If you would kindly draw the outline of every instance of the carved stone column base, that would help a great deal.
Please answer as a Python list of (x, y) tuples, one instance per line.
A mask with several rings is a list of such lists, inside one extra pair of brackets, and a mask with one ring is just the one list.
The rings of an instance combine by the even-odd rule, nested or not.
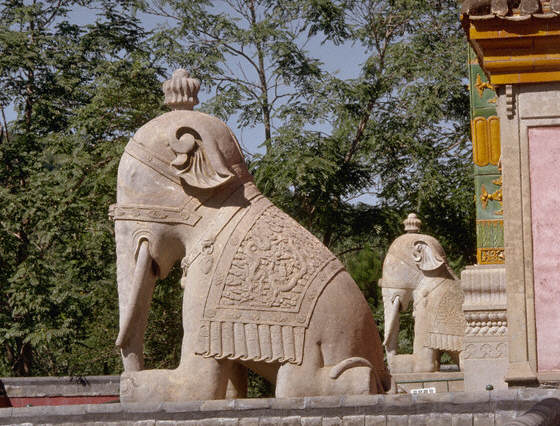
[(505, 277), (505, 268), (500, 265), (473, 265), (466, 268), (461, 275), (461, 283), (465, 297), (463, 307), (467, 324), (462, 355), (462, 369), (464, 373), (464, 388), (466, 392), (477, 391), (484, 391), (487, 385), (491, 385), (495, 389), (507, 389), (508, 385), (505, 379), (508, 366), (508, 352)]
[(528, 362), (516, 362), (514, 363), (510, 363), (507, 372), (505, 379), (508, 383), (510, 387), (518, 387), (520, 386), (525, 387), (538, 386), (538, 381), (535, 373)]
[(410, 393), (416, 389), (423, 389), (425, 393), (459, 392), (464, 391), (464, 374), (460, 371), (439, 371), (441, 372), (423, 373), (402, 373), (392, 374), (392, 385), (389, 393)]

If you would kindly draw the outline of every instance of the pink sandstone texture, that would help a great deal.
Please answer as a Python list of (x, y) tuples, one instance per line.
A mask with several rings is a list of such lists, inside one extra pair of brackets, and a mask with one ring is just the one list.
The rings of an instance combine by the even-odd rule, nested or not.
[(560, 210), (560, 127), (539, 127), (529, 129), (530, 180), (531, 184), (531, 206), (533, 241), (534, 284), (537, 337), (538, 371), (549, 371), (560, 370), (560, 222), (559, 218)]

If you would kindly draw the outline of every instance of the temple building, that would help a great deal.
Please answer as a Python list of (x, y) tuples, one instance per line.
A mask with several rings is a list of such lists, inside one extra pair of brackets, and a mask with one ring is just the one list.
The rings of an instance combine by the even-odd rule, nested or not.
[(558, 218), (560, 211), (560, 1), (526, 0), (516, 2), (470, 0), (462, 3), (461, 21), (472, 49), (469, 61), (473, 154), (475, 173), (477, 228), (477, 265), (466, 268), (461, 277), (465, 297), (464, 310), (467, 322), (464, 356), (465, 390), (480, 390), (485, 381), (497, 388), (517, 386), (536, 386), (560, 381), (560, 226)]

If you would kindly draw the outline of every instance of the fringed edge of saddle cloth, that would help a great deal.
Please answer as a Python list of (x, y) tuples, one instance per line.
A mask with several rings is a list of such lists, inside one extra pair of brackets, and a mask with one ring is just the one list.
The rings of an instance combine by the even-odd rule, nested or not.
[(447, 334), (441, 334), (432, 332), (428, 332), (427, 341), (426, 346), (433, 349), (437, 349), (447, 351), (459, 351), (463, 350), (463, 336), (459, 336)]
[(305, 334), (305, 328), (301, 327), (255, 324), (248, 324), (228, 322), (210, 321), (202, 325), (199, 335), (199, 349), (194, 353), (207, 357), (212, 357), (219, 359), (245, 360), (270, 362), (301, 364), (303, 357), (303, 350)]

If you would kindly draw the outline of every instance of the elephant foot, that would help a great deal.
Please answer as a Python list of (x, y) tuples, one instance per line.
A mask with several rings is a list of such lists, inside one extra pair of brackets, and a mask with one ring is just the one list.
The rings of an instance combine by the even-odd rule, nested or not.
[(151, 403), (168, 402), (177, 402), (190, 400), (207, 399), (217, 399), (222, 398), (226, 395), (217, 395), (211, 383), (193, 383), (193, 375), (184, 374), (187, 372), (177, 369), (173, 370), (156, 369), (131, 372), (126, 372), (121, 375), (120, 386), (120, 402), (147, 402)]
[(126, 372), (121, 375), (120, 382), (120, 401), (125, 403), (130, 402), (148, 402), (155, 403), (168, 401), (169, 385), (171, 370), (141, 370), (143, 371)]
[(192, 400), (206, 400), (242, 397), (246, 395), (247, 377), (247, 369), (241, 366), (237, 367), (230, 363), (193, 356), (185, 361), (176, 369), (171, 370), (161, 369), (154, 369), (122, 373), (120, 384), (120, 396), (121, 402), (147, 402), (151, 403), (166, 402), (180, 402)]

